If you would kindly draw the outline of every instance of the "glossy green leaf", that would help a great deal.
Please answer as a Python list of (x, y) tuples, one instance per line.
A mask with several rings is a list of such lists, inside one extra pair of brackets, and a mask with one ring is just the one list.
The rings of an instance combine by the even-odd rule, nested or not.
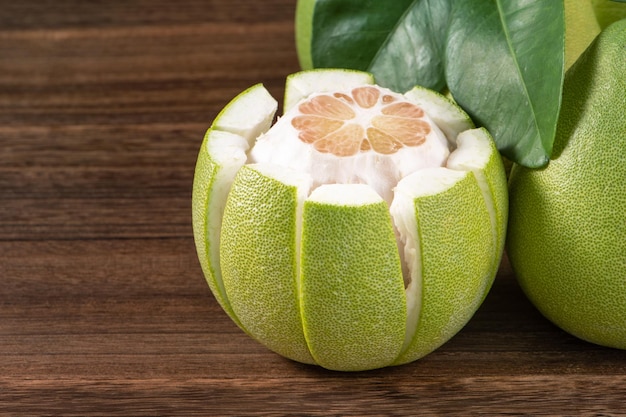
[(563, 79), (564, 43), (564, 25), (563, 4), (554, 0), (475, 0), (455, 2), (446, 47), (446, 80), (450, 91), (457, 101), (470, 115), (477, 125), (485, 126), (494, 137), (502, 154), (522, 165), (529, 167), (538, 167), (546, 164), (551, 153), (560, 106)]
[(440, 0), (422, 0), (413, 2), (396, 24), (370, 64), (368, 70), (378, 76), (381, 82), (399, 91), (406, 91), (418, 85), (440, 91), (444, 89), (446, 84), (444, 77), (444, 49), (451, 6), (449, 2)]
[(440, 91), (449, 89), (461, 106), (474, 118), (476, 123), (487, 127), (494, 137), (500, 151), (510, 159), (525, 166), (536, 167), (544, 165), (549, 160), (559, 110), (563, 76), (564, 44), (564, 18), (563, 2), (558, 0), (319, 0), (298, 0), (297, 41), (299, 55), (304, 67), (337, 67), (372, 71), (378, 83), (401, 92), (417, 84)]
[(436, 0), (395, 0), (391, 1), (351, 0), (306, 0), (299, 2), (299, 8), (303, 4), (307, 4), (313, 12), (312, 17), (310, 55), (313, 67), (332, 67), (349, 68), (369, 71), (375, 74), (379, 83), (397, 91), (406, 91), (417, 84), (441, 91), (445, 86), (442, 55), (450, 6), (448, 1)]

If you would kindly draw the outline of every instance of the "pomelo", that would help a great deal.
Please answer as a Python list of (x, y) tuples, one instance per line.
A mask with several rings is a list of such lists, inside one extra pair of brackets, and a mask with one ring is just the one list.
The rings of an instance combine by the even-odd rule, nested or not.
[(561, 113), (557, 129), (553, 158), (544, 169), (535, 170), (514, 166), (510, 178), (510, 217), (507, 244), (509, 258), (522, 288), (529, 298), (546, 317), (571, 334), (596, 344), (626, 349), (626, 160), (623, 153), (626, 148), (626, 20), (621, 20), (605, 29), (566, 74)]
[(494, 279), (503, 251), (508, 205), (506, 181), (502, 161), (487, 130), (475, 128), (467, 114), (443, 95), (418, 87), (402, 95), (376, 85), (370, 73), (329, 69), (298, 72), (286, 78), (284, 113), (270, 129), (276, 103), (262, 86), (255, 86), (239, 95), (220, 113), (207, 132), (198, 157), (193, 188), (193, 228), (198, 256), (210, 288), (223, 309), (244, 331), (270, 349), (290, 359), (335, 370), (356, 371), (408, 363), (430, 353), (457, 333), (468, 321), (484, 299)]
[(601, 29), (604, 29), (614, 22), (626, 18), (626, 2), (614, 0), (591, 0), (594, 9), (595, 15)]
[(601, 28), (596, 18), (594, 8), (590, 0), (565, 0), (564, 4), (565, 10), (565, 69), (567, 70), (578, 58), (591, 43), (600, 32)]

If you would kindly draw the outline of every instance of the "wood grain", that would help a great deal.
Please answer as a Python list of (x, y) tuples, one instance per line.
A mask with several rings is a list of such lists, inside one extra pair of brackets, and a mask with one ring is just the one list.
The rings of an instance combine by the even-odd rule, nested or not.
[(0, 415), (128, 416), (164, 415), (624, 415), (623, 393), (626, 386), (626, 354), (579, 341), (549, 324), (524, 298), (505, 259), (490, 295), (469, 325), (438, 351), (411, 365), (360, 373), (337, 373), (288, 361), (266, 350), (241, 332), (218, 307), (202, 277), (193, 246), (190, 209), (191, 184), (196, 155), (206, 128), (225, 103), (246, 87), (262, 81), (275, 97), (282, 97), (284, 76), (298, 69), (293, 39), (294, 0), (187, 0), (179, 1), (143, 0), (95, 2), (62, 0), (0, 1), (0, 318)]

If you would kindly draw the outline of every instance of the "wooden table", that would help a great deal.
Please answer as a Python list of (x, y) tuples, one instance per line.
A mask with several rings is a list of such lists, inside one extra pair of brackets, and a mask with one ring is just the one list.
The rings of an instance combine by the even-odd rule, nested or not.
[(254, 83), (263, 82), (275, 97), (282, 97), (284, 76), (297, 70), (293, 28), (295, 1), (281, 0), (114, 0), (99, 2), (72, 0), (0, 1), (0, 414), (5, 415), (99, 415), (116, 416), (165, 415), (489, 415), (516, 414), (617, 415), (625, 410), (622, 400), (626, 386), (626, 353), (581, 342), (551, 325), (525, 300), (505, 260), (490, 295), (468, 326), (439, 350), (414, 364), (362, 373), (339, 373), (294, 363), (275, 355), (244, 335), (217, 306), (202, 276), (193, 246), (190, 211), (191, 189), (195, 160), (205, 129), (227, 100)]

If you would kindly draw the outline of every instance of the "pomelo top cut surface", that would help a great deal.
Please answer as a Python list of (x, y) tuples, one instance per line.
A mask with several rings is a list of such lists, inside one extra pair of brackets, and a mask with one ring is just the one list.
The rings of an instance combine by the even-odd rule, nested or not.
[[(400, 179), (419, 169), (444, 165), (454, 145), (420, 105), (403, 95), (375, 85), (353, 84), (334, 91), (309, 93), (296, 103), (266, 132), (259, 137), (249, 154), (251, 162), (271, 163), (310, 174), (313, 180), (313, 189), (323, 184), (341, 183), (370, 184), (390, 205), (393, 194), (392, 189)], [(332, 70), (314, 70), (304, 74), (319, 72), (321, 77), (332, 76)], [(361, 74), (356, 71), (348, 74)], [(298, 82), (296, 77), (292, 82)]]

